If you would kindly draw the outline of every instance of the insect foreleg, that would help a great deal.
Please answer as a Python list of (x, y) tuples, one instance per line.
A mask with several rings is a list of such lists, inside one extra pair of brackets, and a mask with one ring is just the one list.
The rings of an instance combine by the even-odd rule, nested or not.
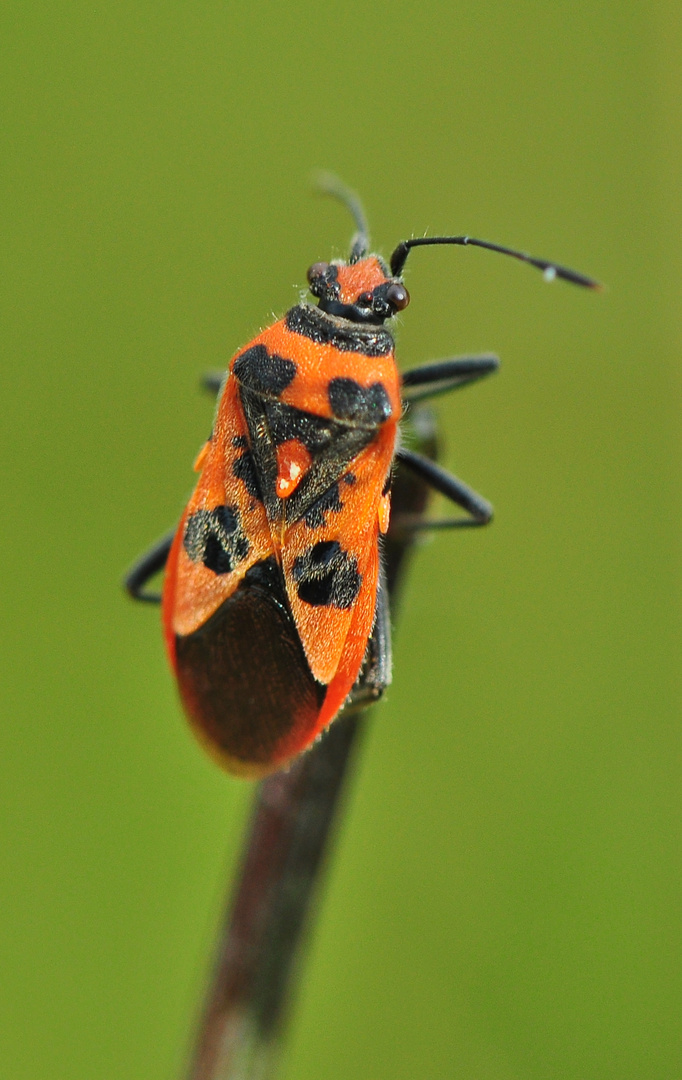
[(465, 356), (435, 361), (410, 370), (401, 375), (402, 384), (401, 395), (404, 400), (410, 403), (454, 390), (467, 385), (497, 371), (499, 367), (499, 358), (493, 354), (481, 354), (473, 356)]

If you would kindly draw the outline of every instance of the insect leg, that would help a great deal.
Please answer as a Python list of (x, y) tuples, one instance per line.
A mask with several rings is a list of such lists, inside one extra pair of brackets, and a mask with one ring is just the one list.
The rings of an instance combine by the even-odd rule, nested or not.
[(424, 482), (468, 513), (470, 517), (439, 520), (418, 519), (413, 521), (406, 515), (401, 517), (396, 523), (397, 529), (411, 531), (464, 527), (476, 527), (488, 524), (492, 520), (493, 510), (491, 504), (462, 481), (446, 471), (428, 458), (401, 447), (396, 454), (399, 464), (410, 469)]
[(126, 590), (132, 598), (141, 601), (153, 603), (158, 603), (162, 600), (160, 594), (143, 591), (145, 584), (158, 572), (165, 566), (176, 530), (174, 529), (159, 540), (143, 555), (136, 562), (126, 575), (123, 583)]
[(201, 386), (203, 389), (217, 397), (219, 394), (225, 378), (225, 371), (213, 371), (203, 374), (201, 381)]
[(402, 396), (405, 401), (412, 402), (445, 393), (469, 384), (497, 371), (499, 367), (499, 358), (493, 354), (473, 355), (435, 361), (410, 370), (402, 374)]
[(390, 615), (387, 584), (383, 565), (380, 565), (376, 607), (375, 625), (370, 639), (374, 662), (372, 666), (371, 682), (379, 694), (391, 683), (392, 675), (392, 653)]
[(391, 682), (392, 654), (390, 616), (387, 585), (383, 567), (380, 563), (374, 628), (369, 640), (363, 667), (351, 694), (352, 705), (365, 704), (380, 697), (385, 689)]

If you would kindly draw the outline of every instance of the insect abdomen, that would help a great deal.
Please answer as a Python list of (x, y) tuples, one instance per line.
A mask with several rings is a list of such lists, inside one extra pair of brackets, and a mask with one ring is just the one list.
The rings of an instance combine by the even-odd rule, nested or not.
[(279, 569), (272, 557), (253, 566), (237, 589), (201, 627), (186, 637), (175, 635), (176, 674), (183, 701), (201, 741), (232, 771), (252, 778), (272, 771), (277, 761), (285, 761), (306, 745), (316, 724), (327, 689), (313, 678), (289, 610)]

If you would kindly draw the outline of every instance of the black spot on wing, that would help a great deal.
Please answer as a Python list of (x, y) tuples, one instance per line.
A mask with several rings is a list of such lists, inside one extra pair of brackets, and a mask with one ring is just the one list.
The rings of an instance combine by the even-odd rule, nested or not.
[(304, 520), (307, 526), (313, 529), (319, 528), (326, 525), (326, 519), (325, 515), (329, 512), (340, 512), (343, 508), (343, 503), (340, 498), (338, 483), (335, 483), (316, 500), (304, 515)]
[(336, 378), (329, 381), (328, 396), (333, 413), (340, 419), (353, 422), (365, 426), (377, 426), (388, 420), (392, 412), (389, 398), (385, 388), (381, 382), (377, 382), (366, 388), (352, 378)]
[(333, 606), (340, 609), (350, 609), (359, 594), (362, 579), (357, 569), (357, 560), (342, 549), (338, 541), (320, 541), (295, 560), (293, 568), (293, 576), (298, 586), (297, 590), (299, 598), (312, 606)]
[(196, 563), (202, 562), (208, 569), (219, 575), (231, 572), (236, 564), (246, 558), (250, 549), (249, 543), (241, 528), (239, 511), (236, 507), (218, 506), (210, 511), (200, 510), (190, 516), (186, 522), (183, 540), (183, 545), (190, 559)]
[(357, 481), (357, 477), (353, 472), (349, 471), (342, 477), (342, 481), (346, 484), (350, 486), (354, 485)]
[(258, 480), (254, 459), (248, 446), (248, 440), (243, 436), (239, 436), (232, 439), (234, 448), (244, 448), (244, 453), (234, 460), (232, 470), (235, 477), (243, 482), (250, 496), (264, 502)]
[(343, 352), (356, 352), (372, 357), (386, 356), (394, 350), (393, 338), (386, 328), (346, 325), (337, 318), (309, 305), (301, 305), (291, 309), (286, 316), (286, 325), (289, 330), (299, 334), (319, 344), (331, 345)]
[(233, 372), (240, 383), (255, 393), (267, 396), (278, 396), (292, 381), (296, 375), (297, 367), (293, 361), (268, 352), (264, 345), (260, 344), (251, 347), (239, 356), (234, 363)]

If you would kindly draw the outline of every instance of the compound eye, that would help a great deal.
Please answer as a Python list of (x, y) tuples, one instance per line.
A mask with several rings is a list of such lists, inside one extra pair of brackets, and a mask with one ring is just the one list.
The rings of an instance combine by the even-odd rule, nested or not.
[(310, 266), (307, 272), (307, 280), (309, 284), (312, 284), (314, 280), (324, 277), (329, 268), (329, 263), (322, 261)]
[(386, 298), (391, 305), (398, 311), (404, 310), (408, 305), (410, 301), (410, 297), (406, 288), (402, 284), (394, 283), (388, 287), (386, 294)]

